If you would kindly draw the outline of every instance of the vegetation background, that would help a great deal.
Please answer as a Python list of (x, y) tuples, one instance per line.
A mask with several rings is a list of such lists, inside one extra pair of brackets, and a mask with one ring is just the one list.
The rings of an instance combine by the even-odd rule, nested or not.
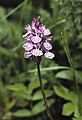
[(42, 23), (46, 25), (51, 31), (53, 35), (53, 43), (52, 41), (53, 49), (54, 54), (55, 52), (55, 57), (52, 61), (42, 57), (41, 68), (42, 80), (44, 85), (45, 91), (48, 101), (51, 110), (53, 115), (54, 120), (82, 120), (82, 0), (17, 0), (0, 0), (0, 120), (48, 120), (48, 119), (45, 113), (45, 108), (42, 95), (40, 90), (38, 81), (37, 76), (36, 66), (33, 61), (29, 60), (25, 60), (23, 55), (25, 51), (21, 47), (24, 42), (25, 42), (22, 38), (22, 34), (25, 33), (24, 28), (26, 24), (30, 24), (34, 16), (41, 16)]

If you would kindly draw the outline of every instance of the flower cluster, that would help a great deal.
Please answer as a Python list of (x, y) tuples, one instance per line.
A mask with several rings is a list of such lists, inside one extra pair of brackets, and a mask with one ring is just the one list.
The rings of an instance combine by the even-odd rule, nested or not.
[(26, 43), (22, 46), (25, 50), (24, 57), (28, 59), (29, 58), (31, 57), (34, 58), (40, 57), (44, 55), (46, 58), (53, 59), (54, 55), (52, 52), (49, 51), (52, 49), (52, 44), (51, 46), (50, 42), (52, 38), (50, 30), (46, 28), (42, 23), (41, 25), (40, 18), (39, 16), (37, 21), (36, 18), (33, 19), (31, 27), (30, 25), (29, 25), (25, 27), (25, 28), (27, 32), (24, 36), (23, 34), (23, 37), (26, 41)]

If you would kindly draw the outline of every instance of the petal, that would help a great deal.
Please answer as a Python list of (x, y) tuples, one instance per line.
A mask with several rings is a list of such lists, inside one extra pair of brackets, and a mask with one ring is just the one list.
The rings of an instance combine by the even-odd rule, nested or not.
[(36, 18), (34, 18), (32, 22), (32, 29), (35, 29), (36, 22)]
[(48, 36), (47, 35), (46, 40), (51, 41), (53, 37), (54, 36)]
[(33, 46), (33, 44), (31, 43), (25, 43), (22, 47), (27, 51), (28, 51), (32, 50)]
[(38, 43), (42, 40), (41, 39), (39, 36), (36, 36), (32, 37), (32, 42), (37, 43)]
[(52, 49), (52, 45), (48, 42), (44, 42), (44, 44), (43, 44), (45, 49), (47, 50), (51, 50)]
[(32, 56), (31, 52), (25, 52), (24, 54), (24, 58), (28, 58), (27, 59), (31, 57)]
[(47, 58), (52, 59), (54, 59), (52, 58), (56, 56), (54, 54), (50, 52), (47, 52), (43, 55)]
[(29, 32), (33, 31), (32, 30), (30, 25), (28, 24), (29, 25), (24, 28)]
[(46, 29), (45, 26), (42, 25), (40, 29), (43, 33)]
[(44, 35), (50, 35), (51, 33), (49, 29), (45, 29), (47, 30), (44, 30)]
[(32, 55), (37, 56), (42, 56), (43, 54), (41, 50), (37, 49), (33, 49), (32, 51)]
[(25, 40), (26, 39), (29, 33), (27, 33), (22, 36)]
[(26, 42), (31, 42), (31, 35), (29, 35), (25, 38), (24, 39), (28, 41)]
[(40, 22), (40, 16), (38, 16), (38, 22)]

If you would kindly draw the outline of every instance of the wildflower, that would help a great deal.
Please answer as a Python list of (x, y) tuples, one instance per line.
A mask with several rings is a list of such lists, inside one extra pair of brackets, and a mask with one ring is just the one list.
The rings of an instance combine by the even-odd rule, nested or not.
[(52, 52), (49, 51), (52, 49), (52, 46), (50, 42), (51, 41), (53, 36), (51, 34), (50, 30), (46, 28), (42, 23), (41, 25), (40, 18), (41, 17), (38, 17), (38, 21), (36, 18), (33, 19), (31, 27), (30, 25), (29, 25), (25, 27), (26, 31), (27, 31), (25, 35), (23, 35), (23, 37), (26, 41), (26, 43), (22, 46), (25, 50), (25, 52), (24, 57), (28, 59), (29, 58), (37, 59), (35, 58), (40, 57), (44, 55), (46, 58), (53, 59), (54, 55)]

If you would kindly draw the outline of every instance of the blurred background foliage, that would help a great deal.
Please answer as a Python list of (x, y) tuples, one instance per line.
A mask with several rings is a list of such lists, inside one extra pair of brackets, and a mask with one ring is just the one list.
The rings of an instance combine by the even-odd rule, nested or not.
[(36, 66), (34, 62), (30, 60), (25, 60), (23, 55), (25, 51), (21, 47), (24, 42), (25, 42), (22, 38), (23, 33), (25, 33), (24, 28), (26, 24), (30, 24), (34, 16), (41, 16), (42, 23), (49, 27), (52, 32), (53, 37), (53, 41), (52, 43), (53, 47), (53, 51), (55, 54), (55, 58), (51, 61), (46, 59), (42, 57), (41, 68), (42, 79), (46, 95), (50, 109), (51, 109), (54, 120), (82, 120), (82, 91), (82, 0), (17, 0), (0, 0), (0, 119), (3, 120), (46, 120), (48, 119), (45, 113), (45, 108), (38, 81), (37, 76)]

